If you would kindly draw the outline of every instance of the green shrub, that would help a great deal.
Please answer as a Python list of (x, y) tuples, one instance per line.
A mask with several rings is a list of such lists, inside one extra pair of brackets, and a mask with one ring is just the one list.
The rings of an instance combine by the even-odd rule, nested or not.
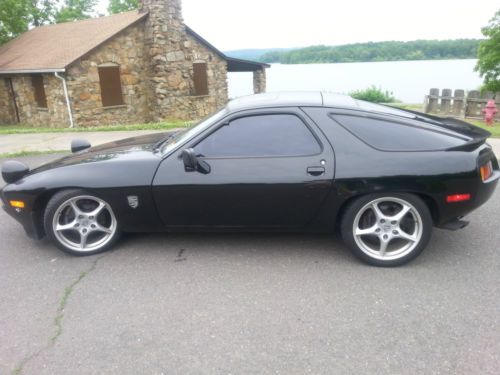
[(387, 91), (381, 91), (383, 90), (373, 85), (363, 90), (357, 90), (349, 93), (349, 95), (356, 99), (362, 100), (375, 103), (392, 103), (397, 101), (392, 92)]

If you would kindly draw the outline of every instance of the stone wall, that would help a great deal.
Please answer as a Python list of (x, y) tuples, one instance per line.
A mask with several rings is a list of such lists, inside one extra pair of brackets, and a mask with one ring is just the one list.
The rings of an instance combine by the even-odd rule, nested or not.
[(265, 93), (266, 91), (266, 70), (263, 68), (253, 72), (253, 84), (254, 94)]
[[(108, 42), (99, 47), (73, 64), (68, 69), (68, 89), (72, 104), (73, 113), (76, 126), (88, 126), (133, 123), (141, 123), (149, 121), (146, 90), (146, 64), (144, 58), (144, 23), (142, 22), (128, 28)], [(99, 64), (119, 64), (124, 105), (112, 107), (103, 107), (101, 99), (101, 92), (98, 69)]]
[(47, 100), (47, 108), (38, 108), (35, 99), (31, 75), (17, 75), (11, 77), (19, 113), (20, 124), (27, 124), (31, 126), (50, 127), (62, 127), (69, 126), (69, 122), (62, 82), (52, 74), (43, 74), (44, 87)]
[[(157, 120), (166, 119), (175, 119), (190, 120), (203, 118), (226, 104), (228, 100), (227, 79), (227, 62), (207, 48), (190, 35), (186, 35), (186, 39), (183, 44), (184, 52), (176, 54), (180, 58), (178, 61), (175, 54), (167, 54), (167, 64), (177, 64), (183, 66), (166, 76), (166, 87), (156, 87), (155, 91), (157, 107), (152, 109), (153, 113)], [(207, 63), (208, 95), (200, 96), (194, 95), (193, 63)], [(162, 76), (154, 78), (162, 80)]]
[[(149, 62), (149, 83), (148, 87), (149, 105), (149, 111), (152, 119), (156, 121), (167, 119), (182, 119), (189, 120), (202, 117), (210, 113), (227, 102), (227, 65), (225, 61), (187, 32), (182, 20), (181, 0), (142, 0), (142, 10), (150, 13), (146, 21), (145, 32), (146, 55)], [(204, 96), (194, 96), (193, 71), (193, 63), (207, 63), (208, 87), (209, 94)]]
[(10, 92), (10, 88), (7, 79), (3, 78), (0, 78), (0, 124), (14, 124), (16, 121), (15, 110), (12, 98)]

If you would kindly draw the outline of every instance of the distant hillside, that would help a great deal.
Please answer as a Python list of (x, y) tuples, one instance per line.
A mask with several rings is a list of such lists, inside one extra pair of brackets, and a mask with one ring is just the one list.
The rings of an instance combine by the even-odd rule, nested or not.
[(457, 59), (463, 59), (476, 58), (479, 44), (481, 40), (473, 39), (459, 39), (455, 40), (420, 40), (407, 42), (395, 41), (361, 43), (336, 46), (315, 46), (285, 51), (276, 50), (265, 53), (260, 56), (260, 61), (271, 63), (293, 64), (316, 63), (366, 62), (381, 61), (422, 60)]
[(235, 58), (243, 59), (260, 61), (262, 56), (268, 53), (278, 52), (282, 52), (291, 51), (293, 48), (273, 48), (269, 49), (247, 49), (228, 51), (223, 52), (228, 56)]

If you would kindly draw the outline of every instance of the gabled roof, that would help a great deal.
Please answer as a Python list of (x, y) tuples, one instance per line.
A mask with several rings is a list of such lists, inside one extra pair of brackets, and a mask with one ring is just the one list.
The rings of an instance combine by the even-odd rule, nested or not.
[[(46, 72), (64, 72), (66, 67), (107, 41), (123, 30), (144, 19), (149, 13), (134, 10), (109, 16), (45, 26), (35, 28), (0, 47), (0, 75), (5, 74), (39, 73)], [(188, 33), (216, 54), (228, 62), (228, 71), (252, 71), (269, 67), (267, 64), (251, 61), (232, 58), (227, 56), (186, 25), (186, 33)]]
[(0, 47), (0, 74), (45, 72), (64, 71), (66, 67), (92, 50), (108, 40), (126, 28), (146, 17), (148, 13), (140, 13), (136, 11), (130, 11), (109, 16), (78, 21), (44, 26), (35, 28), (24, 33), (15, 39)]

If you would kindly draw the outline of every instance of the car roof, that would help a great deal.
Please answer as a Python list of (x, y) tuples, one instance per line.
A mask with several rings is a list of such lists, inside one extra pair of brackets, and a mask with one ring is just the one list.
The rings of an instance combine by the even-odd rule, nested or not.
[(343, 108), (358, 108), (356, 101), (348, 95), (333, 93), (329, 93), (317, 91), (290, 91), (286, 92), (275, 92), (246, 96), (235, 99), (229, 102), (228, 109), (233, 111), (258, 108), (273, 107), (298, 106), (332, 107)]

